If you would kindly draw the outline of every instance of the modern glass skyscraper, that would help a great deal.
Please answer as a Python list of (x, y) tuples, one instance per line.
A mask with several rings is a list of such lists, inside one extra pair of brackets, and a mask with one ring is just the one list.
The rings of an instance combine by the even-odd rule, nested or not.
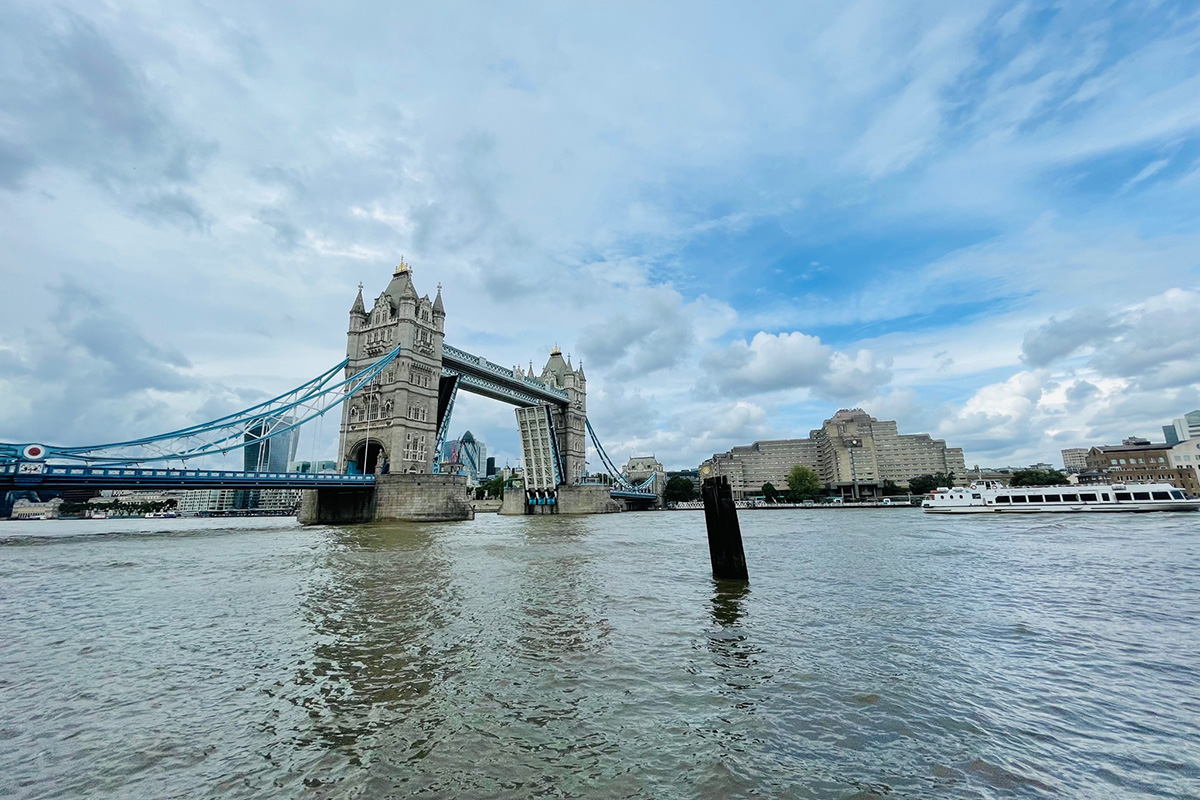
[(459, 439), (446, 441), (443, 445), (440, 456), (443, 472), (463, 474), (467, 476), (469, 485), (478, 485), (486, 475), (485, 471), (488, 459), (486, 453), (486, 444), (476, 440), (471, 431), (466, 431)]
[(1200, 409), (1186, 414), (1181, 418), (1174, 419), (1171, 425), (1162, 426), (1167, 444), (1172, 445), (1195, 438), (1200, 438)]
[(245, 435), (245, 442), (253, 442), (244, 448), (244, 471), (286, 472), (290, 462), (295, 459), (300, 431), (296, 429), (265, 439), (272, 431), (292, 424), (293, 418), (265, 418), (255, 421)]

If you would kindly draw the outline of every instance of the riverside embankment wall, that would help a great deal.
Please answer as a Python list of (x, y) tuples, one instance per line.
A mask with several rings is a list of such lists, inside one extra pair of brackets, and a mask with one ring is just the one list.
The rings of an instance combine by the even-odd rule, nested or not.
[(474, 511), (467, 497), (466, 479), (462, 476), (422, 474), (386, 474), (377, 476), (374, 489), (341, 489), (323, 488), (304, 492), (297, 516), (301, 524), (349, 524), (382, 521), (416, 521), (423, 522), (465, 520), (473, 517)]
[[(551, 514), (574, 515), (616, 513), (625, 510), (623, 504), (610, 498), (610, 489), (606, 486), (560, 486), (557, 490), (557, 501), (555, 506), (535, 506), (532, 512), (536, 514)], [(525, 515), (525, 492), (519, 489), (507, 489), (499, 513), (503, 515)]]

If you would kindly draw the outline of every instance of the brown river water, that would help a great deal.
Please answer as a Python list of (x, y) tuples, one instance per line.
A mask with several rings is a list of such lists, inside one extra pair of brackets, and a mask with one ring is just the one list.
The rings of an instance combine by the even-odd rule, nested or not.
[(710, 578), (702, 512), (647, 512), (580, 518), (509, 518), (487, 515), (453, 524), (305, 528), (285, 519), (0, 522), (0, 798), (490, 798), (494, 797), (701, 798), (1200, 798), (1200, 514), (931, 518), (911, 509), (741, 512), (750, 586), (721, 586)]

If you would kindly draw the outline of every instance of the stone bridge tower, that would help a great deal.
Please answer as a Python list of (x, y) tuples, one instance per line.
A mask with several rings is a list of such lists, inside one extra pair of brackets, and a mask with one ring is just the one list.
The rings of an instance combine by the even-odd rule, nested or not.
[(399, 345), (402, 352), (372, 383), (343, 406), (339, 454), (341, 470), (365, 473), (431, 473), (437, 432), (438, 391), (441, 374), (445, 316), (439, 284), (436, 298), (418, 297), (412, 281), (412, 270), (402, 259), (386, 289), (376, 298), (369, 312), (364, 303), (361, 283), (349, 317), (346, 377), (365, 369)]
[(561, 351), (556, 345), (540, 376), (542, 382), (566, 391), (569, 401), (566, 407), (552, 406), (552, 414), (559, 451), (563, 466), (563, 479), (567, 485), (576, 485), (580, 483), (585, 472), (586, 444), (586, 379), (581, 363), (578, 368), (572, 368), (569, 358), (564, 359)]

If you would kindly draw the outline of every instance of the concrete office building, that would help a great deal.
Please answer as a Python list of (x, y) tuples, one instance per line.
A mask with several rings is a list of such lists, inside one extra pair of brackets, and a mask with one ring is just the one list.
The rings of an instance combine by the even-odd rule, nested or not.
[(1171, 466), (1176, 469), (1191, 471), (1199, 486), (1200, 484), (1200, 437), (1183, 441), (1170, 447), (1167, 458)]
[(1173, 420), (1171, 424), (1163, 427), (1166, 443), (1171, 446), (1192, 439), (1200, 438), (1200, 410), (1196, 410), (1186, 414), (1180, 418)]
[(179, 502), (178, 511), (188, 514), (222, 514), (234, 512), (295, 512), (300, 499), (301, 489), (274, 488), (272, 489), (211, 489), (191, 490), (184, 492)]
[(1072, 473), (1077, 473), (1087, 470), (1087, 460), (1088, 448), (1068, 448), (1061, 451), (1065, 471)]
[(257, 419), (244, 436), (244, 441), (250, 443), (243, 450), (245, 471), (272, 472), (286, 472), (290, 462), (295, 459), (299, 438), (299, 430), (295, 429), (272, 437), (264, 439), (271, 431), (295, 423), (292, 417), (281, 418)]
[(785, 488), (787, 475), (795, 465), (805, 466), (817, 473), (826, 489), (846, 497), (871, 497), (880, 495), (885, 480), (904, 488), (910, 478), (940, 472), (965, 476), (966, 470), (962, 449), (947, 447), (944, 440), (934, 439), (927, 434), (898, 434), (896, 421), (878, 421), (861, 409), (842, 409), (811, 433), (809, 438), (757, 442), (749, 446), (732, 448), (728, 453), (714, 455), (707, 463), (715, 474), (729, 478), (736, 499), (759, 494), (763, 484), (769, 482), (781, 489)]
[(716, 454), (705, 463), (710, 466), (714, 477), (723, 476), (728, 479), (735, 499), (741, 499), (761, 493), (761, 487), (768, 482), (781, 489), (786, 488), (786, 476), (796, 464), (803, 465), (819, 473), (818, 450), (816, 443), (810, 439), (763, 440), (746, 446), (738, 446), (723, 454)]
[(310, 473), (337, 472), (337, 462), (332, 460), (320, 460), (318, 461), (294, 461), (288, 463), (288, 472)]

